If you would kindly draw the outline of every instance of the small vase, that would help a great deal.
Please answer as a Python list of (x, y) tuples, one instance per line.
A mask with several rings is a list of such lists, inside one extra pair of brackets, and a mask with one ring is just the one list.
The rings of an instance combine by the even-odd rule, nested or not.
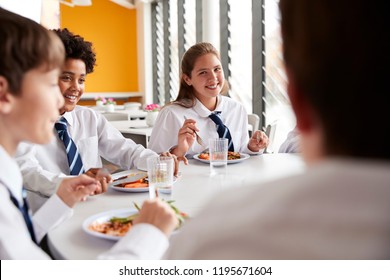
[(154, 125), (157, 118), (159, 112), (157, 111), (155, 112), (147, 112), (146, 119), (146, 124), (150, 127), (152, 127)]
[(104, 105), (102, 100), (97, 100), (96, 102), (96, 106), (99, 107), (103, 107), (103, 105)]
[(115, 110), (114, 104), (106, 104), (105, 107), (105, 111), (108, 112), (114, 112)]

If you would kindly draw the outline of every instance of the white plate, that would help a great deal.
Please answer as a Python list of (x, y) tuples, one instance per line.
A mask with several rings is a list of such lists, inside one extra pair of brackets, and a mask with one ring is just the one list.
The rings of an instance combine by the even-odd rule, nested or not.
[[(116, 182), (114, 182), (109, 184), (109, 187), (117, 191), (124, 192), (138, 193), (139, 192), (147, 192), (149, 191), (149, 187), (139, 188), (127, 188), (119, 187), (115, 186)], [(112, 174), (112, 179), (114, 180), (123, 176), (124, 176), (134, 173), (132, 174), (141, 173), (145, 173), (144, 171), (134, 170), (126, 170), (128, 171), (124, 171)], [(168, 193), (172, 192), (170, 190), (166, 191), (159, 190), (161, 191), (160, 192), (164, 193)], [(177, 178), (175, 176), (173, 182), (174, 184), (177, 180)]]
[[(241, 153), (240, 152), (241, 158), (232, 160), (228, 160), (227, 162), (228, 164), (232, 164), (236, 163), (241, 162), (249, 158), (250, 156), (249, 154)], [(199, 158), (199, 155), (201, 154), (197, 154), (192, 157), (197, 160), (205, 163), (209, 163), (209, 160), (207, 160)]]
[[(139, 188), (127, 188), (119, 187), (115, 186), (116, 182), (113, 182), (109, 184), (110, 185), (108, 186), (117, 191), (126, 192), (147, 192), (149, 191), (149, 187)], [(126, 176), (130, 174), (145, 173), (145, 172), (137, 170), (127, 170), (125, 171), (124, 171), (112, 174), (112, 179), (114, 180), (124, 176)]]
[(109, 221), (111, 218), (116, 217), (124, 218), (137, 213), (139, 211), (134, 208), (123, 208), (125, 209), (120, 209), (112, 210), (104, 212), (94, 215), (90, 217), (85, 220), (84, 221), (82, 225), (83, 230), (88, 234), (93, 236), (105, 239), (117, 241), (117, 240), (121, 239), (121, 236), (117, 236), (109, 235), (94, 231), (89, 229), (89, 226), (93, 223), (103, 223)]

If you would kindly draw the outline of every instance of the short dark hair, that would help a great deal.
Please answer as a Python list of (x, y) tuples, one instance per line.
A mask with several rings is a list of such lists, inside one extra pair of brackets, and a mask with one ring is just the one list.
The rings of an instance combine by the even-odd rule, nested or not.
[(324, 144), (325, 152), (329, 155), (347, 155), (345, 156), (390, 159), (390, 139), (388, 135), (390, 128), (389, 114), (390, 96), (389, 88), (390, 46), (389, 40), (390, 32), (387, 2), (382, 0), (367, 1), (363, 0), (350, 1), (344, 0), (280, 0), (281, 22), (282, 35), (284, 48), (284, 57), (287, 69), (293, 78), (299, 90), (314, 109), (323, 126), (324, 132)]
[(33, 69), (43, 66), (49, 71), (55, 68), (61, 68), (63, 64), (65, 56), (63, 44), (56, 36), (37, 23), (31, 20), (1, 8), (0, 9), (0, 76), (5, 77), (8, 82), (10, 93), (17, 95), (20, 93), (22, 81), (26, 72)]
[(84, 40), (84, 38), (78, 35), (75, 35), (66, 28), (62, 29), (57, 29), (53, 30), (60, 38), (63, 43), (65, 47), (66, 59), (72, 58), (73, 59), (79, 59), (83, 61), (86, 66), (86, 70), (87, 74), (92, 73), (96, 64), (96, 55), (92, 47), (92, 43)]

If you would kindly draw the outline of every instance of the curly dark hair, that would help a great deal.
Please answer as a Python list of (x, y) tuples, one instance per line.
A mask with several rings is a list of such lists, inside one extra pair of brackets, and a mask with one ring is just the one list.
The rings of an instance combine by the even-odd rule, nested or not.
[(66, 59), (72, 58), (73, 59), (79, 59), (83, 61), (86, 66), (86, 70), (87, 74), (92, 73), (96, 64), (96, 55), (92, 47), (92, 43), (84, 40), (84, 38), (78, 35), (75, 35), (66, 28), (62, 29), (55, 29), (51, 31), (55, 32), (59, 36), (63, 43), (65, 47)]

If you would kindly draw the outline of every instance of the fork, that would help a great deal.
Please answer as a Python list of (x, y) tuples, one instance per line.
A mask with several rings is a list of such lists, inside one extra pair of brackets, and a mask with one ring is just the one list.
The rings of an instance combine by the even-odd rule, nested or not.
[[(198, 134), (195, 130), (194, 133), (196, 137), (196, 140), (198, 144), (206, 148), (207, 148), (207, 146), (200, 136)], [(184, 118), (186, 120), (188, 119), (185, 115)]]

